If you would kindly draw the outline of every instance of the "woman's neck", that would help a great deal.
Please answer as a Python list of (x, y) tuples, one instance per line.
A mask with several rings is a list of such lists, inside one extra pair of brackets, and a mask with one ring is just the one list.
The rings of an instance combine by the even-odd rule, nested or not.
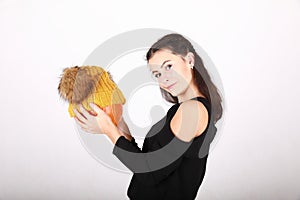
[(200, 92), (196, 86), (197, 85), (191, 84), (186, 90), (183, 94), (178, 95), (178, 102), (181, 103), (185, 101), (189, 100), (196, 97), (204, 97), (205, 99), (205, 96)]

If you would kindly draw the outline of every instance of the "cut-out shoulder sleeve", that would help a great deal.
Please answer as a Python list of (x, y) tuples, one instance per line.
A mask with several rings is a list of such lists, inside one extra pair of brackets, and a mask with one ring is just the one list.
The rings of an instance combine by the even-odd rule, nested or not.
[(203, 103), (195, 100), (189, 100), (184, 102), (179, 106), (179, 107), (177, 111), (171, 121), (170, 124), (172, 132), (177, 137), (182, 140), (188, 142), (194, 139), (195, 137), (200, 135), (204, 131), (208, 124), (208, 112), (206, 108)]
[(175, 114), (180, 104), (176, 104), (170, 108), (166, 116), (152, 127), (145, 138), (143, 148), (139, 148), (134, 138), (133, 138), (131, 142), (127, 140), (124, 136), (119, 137), (114, 146), (113, 153), (126, 167), (134, 173), (134, 177), (143, 184), (154, 185), (158, 184), (172, 175), (174, 171), (184, 164), (184, 159), (198, 159), (198, 153), (202, 144), (205, 134), (202, 134), (198, 137), (188, 142), (182, 140), (175, 136), (170, 127), (170, 121)]

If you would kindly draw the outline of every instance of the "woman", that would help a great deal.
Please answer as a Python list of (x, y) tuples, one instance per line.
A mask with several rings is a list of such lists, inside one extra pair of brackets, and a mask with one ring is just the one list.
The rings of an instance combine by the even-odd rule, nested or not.
[(194, 199), (205, 175), (209, 146), (216, 132), (215, 123), (221, 118), (222, 114), (221, 98), (216, 87), (211, 80), (209, 75), (203, 64), (202, 60), (189, 41), (179, 34), (170, 34), (163, 37), (151, 46), (146, 55), (149, 69), (153, 76), (158, 82), (163, 98), (174, 104), (168, 111), (165, 117), (154, 125), (148, 132), (144, 141), (142, 151), (137, 145), (133, 137), (127, 137), (130, 133), (126, 124), (123, 119), (116, 128), (106, 113), (92, 104), (93, 108), (98, 116), (92, 116), (81, 107), (80, 113), (75, 110), (76, 115), (75, 120), (85, 132), (97, 133), (103, 133), (107, 135), (115, 146), (114, 147), (113, 154), (126, 166), (134, 173), (128, 189), (127, 194), (131, 200), (138, 199), (142, 200), (153, 199), (180, 199), (185, 200)]

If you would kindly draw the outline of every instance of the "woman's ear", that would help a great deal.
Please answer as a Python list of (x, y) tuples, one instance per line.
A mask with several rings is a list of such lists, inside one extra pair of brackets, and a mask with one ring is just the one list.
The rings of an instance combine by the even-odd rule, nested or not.
[(185, 57), (185, 58), (187, 62), (187, 63), (190, 67), (191, 69), (193, 67), (195, 62), (194, 55), (192, 52), (188, 52), (186, 56)]

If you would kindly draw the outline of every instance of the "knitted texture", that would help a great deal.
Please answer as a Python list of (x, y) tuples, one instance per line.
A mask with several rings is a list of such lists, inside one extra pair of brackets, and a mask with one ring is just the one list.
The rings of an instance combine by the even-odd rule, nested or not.
[(97, 105), (101, 108), (115, 104), (125, 104), (126, 100), (124, 96), (120, 90), (115, 83), (114, 83), (110, 74), (102, 68), (97, 66), (80, 66), (82, 67), (74, 66), (76, 67), (66, 68), (63, 71), (58, 88), (59, 93), (61, 98), (69, 102), (69, 106), (68, 111), (71, 117), (75, 116), (73, 109), (79, 110), (79, 106), (81, 103), (86, 110), (92, 110), (89, 103), (93, 103)]

